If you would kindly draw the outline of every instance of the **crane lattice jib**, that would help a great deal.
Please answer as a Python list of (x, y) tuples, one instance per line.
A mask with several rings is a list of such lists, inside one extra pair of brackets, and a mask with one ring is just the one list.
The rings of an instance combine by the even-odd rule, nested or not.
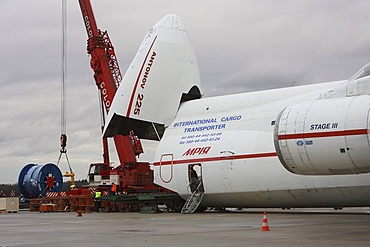
[(112, 76), (117, 88), (118, 88), (121, 81), (122, 81), (122, 77), (117, 59), (115, 52), (107, 31), (103, 32), (102, 31), (102, 35), (106, 49), (106, 51), (109, 57), (109, 66), (111, 73)]
[(94, 72), (94, 78), (97, 86), (100, 91), (104, 106), (107, 112), (109, 111), (112, 101), (119, 85), (122, 80), (122, 77), (115, 52), (107, 31), (100, 31), (97, 27), (90, 2), (85, 0), (80, 0), (80, 5), (86, 30), (88, 36), (87, 47), (87, 51), (91, 56), (90, 65)]

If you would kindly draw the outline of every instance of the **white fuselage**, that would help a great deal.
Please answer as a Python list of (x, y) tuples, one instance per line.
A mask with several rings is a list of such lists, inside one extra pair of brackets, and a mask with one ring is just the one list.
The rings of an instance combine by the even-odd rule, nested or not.
[[(346, 99), (349, 90), (348, 81), (335, 82), (232, 95), (201, 99), (183, 103), (180, 108), (174, 121), (167, 127), (164, 135), (158, 147), (154, 163), (155, 183), (172, 190), (178, 193), (185, 198), (190, 194), (188, 166), (193, 164), (202, 179), (205, 193), (202, 205), (209, 206), (238, 207), (325, 207), (370, 206), (370, 174), (350, 175), (296, 175), (285, 169), (278, 157), (277, 151), (274, 145), (274, 134), (275, 122), (282, 111), (288, 107), (302, 102), (329, 99)], [(293, 146), (303, 146), (308, 149), (315, 147), (316, 143), (329, 148), (333, 143), (340, 143), (346, 134), (339, 136), (314, 136), (310, 138), (303, 138), (304, 143), (296, 138), (289, 140)], [(340, 120), (329, 117), (321, 122), (317, 121), (307, 124), (307, 131), (324, 133), (333, 132), (333, 128), (343, 131), (351, 129), (351, 126), (342, 126)], [(323, 149), (316, 151), (324, 157), (332, 155), (328, 150)], [(368, 141), (368, 135), (358, 135)], [(340, 158), (340, 148), (336, 154)], [(315, 157), (307, 155), (312, 161)], [(339, 113), (343, 109), (337, 109)]]
[(203, 181), (204, 195), (202, 202), (204, 206), (259, 207), (319, 207), (370, 206), (370, 147), (369, 143), (370, 81), (370, 64), (364, 67), (349, 80), (216, 97), (202, 99), (200, 79), (196, 56), (186, 31), (179, 17), (174, 15), (166, 15), (146, 35), (116, 94), (109, 112), (103, 136), (127, 135), (132, 131), (142, 139), (160, 141), (153, 164), (155, 183), (178, 193), (186, 199), (194, 188), (188, 184), (194, 180), (190, 175), (192, 165)]

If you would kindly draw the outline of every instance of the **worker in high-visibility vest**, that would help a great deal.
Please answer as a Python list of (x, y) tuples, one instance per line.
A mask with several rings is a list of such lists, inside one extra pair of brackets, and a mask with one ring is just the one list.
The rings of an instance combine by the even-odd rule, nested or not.
[(99, 212), (99, 211), (101, 204), (100, 197), (101, 199), (101, 193), (100, 191), (96, 191), (95, 194), (94, 203), (95, 201), (95, 212)]
[(111, 195), (116, 195), (117, 191), (117, 185), (114, 183), (112, 183), (111, 188)]

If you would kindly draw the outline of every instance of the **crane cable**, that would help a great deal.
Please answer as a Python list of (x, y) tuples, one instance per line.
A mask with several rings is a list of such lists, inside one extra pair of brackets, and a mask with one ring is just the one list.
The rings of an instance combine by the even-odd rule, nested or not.
[(62, 154), (65, 154), (69, 169), (72, 174), (73, 172), (68, 158), (66, 146), (67, 142), (66, 127), (66, 93), (67, 95), (66, 87), (67, 81), (66, 83), (67, 73), (67, 0), (62, 0), (62, 17), (61, 24), (62, 22), (61, 41), (61, 127), (60, 146), (61, 144), (60, 154), (57, 163), (58, 167)]
[(66, 0), (62, 0), (62, 16), (61, 25), (62, 23), (61, 32), (61, 133), (66, 133), (66, 88), (67, 66), (67, 15)]

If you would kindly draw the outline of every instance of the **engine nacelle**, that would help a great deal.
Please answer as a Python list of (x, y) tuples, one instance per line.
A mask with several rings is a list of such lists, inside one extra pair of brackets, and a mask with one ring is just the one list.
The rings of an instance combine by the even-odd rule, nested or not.
[(329, 175), (370, 173), (369, 113), (370, 105), (370, 96), (364, 95), (354, 97), (323, 99), (305, 102), (285, 108), (279, 115), (275, 123), (274, 138), (275, 149), (281, 162), (286, 169), (295, 174), (308, 175)]

